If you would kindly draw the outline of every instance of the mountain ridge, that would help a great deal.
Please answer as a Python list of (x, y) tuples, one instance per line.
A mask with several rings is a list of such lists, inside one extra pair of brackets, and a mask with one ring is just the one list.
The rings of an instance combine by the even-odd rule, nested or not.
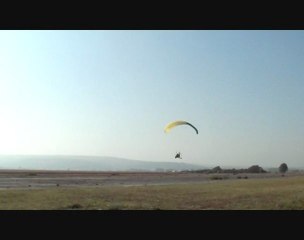
[(88, 171), (132, 171), (136, 170), (141, 171), (160, 171), (177, 170), (175, 171), (184, 170), (198, 170), (206, 167), (196, 164), (181, 162), (147, 161), (109, 156), (95, 156), (73, 155), (0, 155), (0, 169), (14, 169), (49, 170), (73, 170), (77, 171), (81, 170)]

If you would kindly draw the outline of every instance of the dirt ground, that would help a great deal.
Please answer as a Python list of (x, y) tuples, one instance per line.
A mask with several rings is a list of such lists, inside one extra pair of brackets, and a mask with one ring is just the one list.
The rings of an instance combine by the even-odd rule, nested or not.
[[(147, 185), (173, 184), (180, 183), (206, 183), (210, 182), (237, 179), (268, 178), (273, 178), (282, 177), (281, 174), (276, 173), (242, 174), (210, 174), (202, 173), (180, 172), (96, 172), (74, 171), (46, 171), (24, 170), (0, 170), (0, 189), (7, 189), (12, 188), (16, 189), (21, 188), (38, 188), (61, 187), (77, 187), (81, 186), (86, 187), (95, 186), (95, 187), (108, 185), (112, 186), (117, 185), (124, 186)], [(285, 177), (304, 175), (304, 172), (290, 172), (285, 175)]]

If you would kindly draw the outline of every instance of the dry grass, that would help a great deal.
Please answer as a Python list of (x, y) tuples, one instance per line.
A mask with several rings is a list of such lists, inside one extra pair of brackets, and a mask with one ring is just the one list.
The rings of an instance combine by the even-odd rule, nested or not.
[(126, 209), (145, 209), (149, 210), (164, 209), (164, 210), (177, 209), (203, 210), (208, 209), (228, 210), (281, 209), (304, 209), (304, 177), (287, 177), (283, 178), (261, 179), (243, 179), (212, 181), (208, 183), (188, 184), (179, 184), (152, 186), (117, 186), (66, 188), (35, 189), (5, 190), (0, 190), (0, 209), (81, 209), (121, 210)]

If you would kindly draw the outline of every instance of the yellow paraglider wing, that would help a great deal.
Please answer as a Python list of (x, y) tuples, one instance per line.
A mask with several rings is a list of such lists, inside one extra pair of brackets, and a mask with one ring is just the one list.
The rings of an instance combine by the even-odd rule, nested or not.
[(183, 121), (176, 121), (169, 123), (165, 128), (164, 130), (166, 134), (168, 132), (173, 128), (180, 125), (188, 125), (192, 127), (196, 132), (198, 135), (198, 130), (191, 124), (189, 122)]

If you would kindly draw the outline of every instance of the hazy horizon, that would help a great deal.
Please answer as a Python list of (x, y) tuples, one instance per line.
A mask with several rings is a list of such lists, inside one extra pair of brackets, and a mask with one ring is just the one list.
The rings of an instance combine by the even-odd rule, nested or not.
[[(157, 161), (152, 160), (148, 161), (136, 159), (123, 158), (112, 156), (101, 156), (67, 155), (42, 155), (34, 154), (32, 155), (0, 155), (0, 169), (14, 170), (60, 170), (83, 171), (126, 171), (139, 170), (156, 171), (156, 169), (171, 170), (193, 170), (212, 169), (219, 166), (223, 169), (247, 169), (253, 165), (230, 165), (198, 164), (180, 160), (170, 161)], [(260, 165), (264, 170), (272, 169), (276, 169), (280, 166)], [(289, 170), (303, 170), (304, 168), (288, 165)], [(260, 164), (252, 164), (256, 166)]]
[[(103, 156), (149, 161), (170, 162), (180, 162), (210, 166), (246, 166), (257, 165), (276, 168), (284, 161), (291, 167), (304, 167), (304, 43), (304, 31), (206, 31), (70, 31), (2, 31), (0, 37), (0, 155), (48, 155)], [(164, 133), (165, 124), (175, 120), (186, 120), (198, 128), (198, 135), (188, 126), (177, 127), (169, 133)], [(173, 157), (177, 151), (181, 151), (183, 159), (178, 161)]]

